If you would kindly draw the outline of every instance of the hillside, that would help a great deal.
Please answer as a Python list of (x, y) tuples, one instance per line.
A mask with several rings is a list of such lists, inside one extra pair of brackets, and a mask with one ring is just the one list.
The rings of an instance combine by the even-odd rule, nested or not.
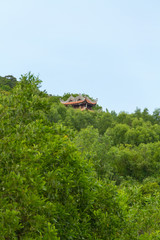
[[(61, 96), (52, 96), (40, 90), (41, 80), (30, 73), (21, 76), (20, 81), (10, 77), (0, 78), (0, 87), (2, 91), (0, 95), (0, 195), (0, 233), (1, 239), (33, 240), (37, 239), (70, 240), (92, 240), (156, 240), (160, 239), (159, 223), (160, 217), (160, 109), (155, 110), (151, 115), (147, 109), (142, 110), (138, 109), (132, 114), (122, 112), (118, 114), (113, 111), (102, 112), (100, 105), (93, 111), (80, 111), (71, 107), (67, 108), (59, 102), (59, 98), (67, 98), (68, 94)], [(10, 94), (5, 94), (6, 90)]]
[(2, 90), (9, 91), (15, 87), (17, 82), (17, 79), (11, 75), (6, 75), (8, 76), (2, 77), (0, 75), (0, 89)]

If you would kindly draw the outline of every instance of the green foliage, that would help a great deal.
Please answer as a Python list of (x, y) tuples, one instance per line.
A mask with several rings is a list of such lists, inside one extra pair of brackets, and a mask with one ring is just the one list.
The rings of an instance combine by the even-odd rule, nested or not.
[(111, 146), (110, 139), (108, 136), (99, 136), (98, 130), (93, 128), (92, 126), (88, 126), (87, 128), (83, 129), (78, 133), (74, 139), (74, 141), (80, 150), (85, 154), (86, 158), (90, 161), (92, 160), (94, 164), (97, 174), (99, 178), (103, 178), (107, 175), (111, 174), (111, 167), (106, 160), (107, 153)]
[(111, 127), (114, 123), (112, 115), (108, 112), (107, 113), (103, 113), (99, 114), (99, 117), (97, 126), (100, 134), (103, 135), (109, 127)]
[(8, 76), (2, 77), (0, 75), (0, 89), (3, 90), (7, 91), (11, 91), (11, 89), (12, 89), (16, 86), (17, 82), (17, 79), (11, 75), (6, 75)]
[[(21, 76), (20, 81), (16, 82), (12, 75), (0, 79), (1, 90), (0, 95), (0, 114), (1, 118), (0, 125), (0, 233), (1, 239), (8, 240), (48, 239), (59, 240), (92, 240), (142, 240), (146, 239), (155, 240), (160, 239), (159, 227), (160, 223), (160, 175), (160, 128), (159, 109), (155, 110), (151, 116), (146, 108), (142, 112), (139, 108), (132, 114), (122, 112), (117, 114), (113, 111), (103, 112), (98, 108), (93, 111), (84, 111), (76, 110), (71, 107), (67, 108), (60, 103), (60, 96), (53, 96), (39, 90), (41, 82), (34, 74), (29, 73)], [(63, 99), (68, 98), (70, 94), (64, 94)]]

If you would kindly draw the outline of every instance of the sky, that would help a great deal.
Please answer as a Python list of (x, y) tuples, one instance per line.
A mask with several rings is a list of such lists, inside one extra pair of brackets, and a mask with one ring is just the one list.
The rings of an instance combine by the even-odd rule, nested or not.
[(133, 1), (125, 0), (18, 0), (0, 0), (0, 77), (11, 74), (19, 79), (21, 75), (30, 71), (42, 80), (42, 90), (46, 90), (49, 94), (58, 95), (62, 95), (65, 93), (85, 93), (98, 100), (98, 104), (103, 107), (103, 110), (113, 110), (118, 113), (122, 111), (132, 113), (138, 108), (142, 109), (147, 108), (151, 114), (156, 108), (160, 108), (160, 4), (160, 0), (135, 0)]

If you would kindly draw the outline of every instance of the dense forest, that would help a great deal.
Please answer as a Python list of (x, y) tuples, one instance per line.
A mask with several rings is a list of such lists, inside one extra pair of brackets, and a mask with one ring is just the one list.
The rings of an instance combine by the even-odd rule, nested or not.
[(0, 209), (0, 240), (37, 240), (41, 239), (49, 240), (160, 240), (160, 109), (156, 109), (151, 115), (147, 109), (142, 110), (137, 108), (134, 113), (121, 112), (118, 114), (114, 111), (103, 111), (99, 105), (92, 111), (83, 111), (70, 107), (66, 107), (60, 103), (60, 98), (67, 98), (69, 94), (62, 96), (54, 96), (40, 90), (41, 82), (38, 77), (29, 73), (21, 76), (19, 82), (12, 76), (0, 77)]

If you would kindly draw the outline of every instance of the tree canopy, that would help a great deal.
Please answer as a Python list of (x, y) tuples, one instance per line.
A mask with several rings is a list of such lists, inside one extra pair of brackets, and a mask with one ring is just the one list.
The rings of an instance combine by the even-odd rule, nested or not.
[(113, 111), (103, 111), (99, 108), (92, 111), (80, 111), (79, 109), (67, 108), (60, 103), (59, 99), (69, 95), (60, 96), (52, 95), (40, 90), (41, 83), (40, 78), (29, 73), (21, 76), (19, 82), (12, 76), (0, 77), (0, 86), (1, 90), (0, 99), (0, 199), (0, 233), (1, 239), (8, 240), (48, 239), (59, 240), (89, 240), (93, 239), (98, 240), (147, 240), (155, 240), (160, 238), (159, 224), (160, 214), (160, 178), (159, 174), (160, 168), (160, 127), (159, 108), (150, 115), (147, 109), (136, 109), (134, 113), (129, 114), (124, 112), (118, 114)]

